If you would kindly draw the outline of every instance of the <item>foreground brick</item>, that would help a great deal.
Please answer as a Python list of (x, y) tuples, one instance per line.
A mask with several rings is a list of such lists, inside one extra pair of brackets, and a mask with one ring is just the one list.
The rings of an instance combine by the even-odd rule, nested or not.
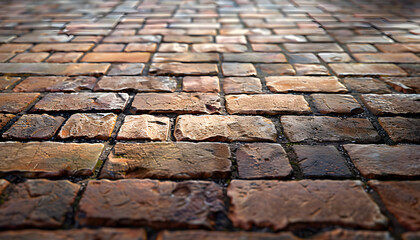
[(368, 184), (376, 191), (377, 191), (382, 201), (389, 212), (394, 215), (398, 222), (405, 228), (412, 231), (420, 231), (420, 210), (419, 206), (420, 196), (420, 181), (410, 181), (393, 182), (389, 181), (385, 182), (381, 182), (376, 180), (368, 181)]
[(175, 91), (177, 84), (176, 79), (169, 77), (159, 77), (127, 76), (121, 76), (111, 77), (105, 76), (99, 81), (95, 87), (94, 91), (119, 91), (117, 92), (125, 91), (148, 92), (171, 92)]
[(45, 114), (39, 115), (32, 114), (30, 115), (24, 115), (16, 122), (3, 134), (2, 138), (15, 139), (48, 139), (54, 136), (58, 129), (65, 120), (63, 117), (58, 116), (56, 117)]
[(250, 144), (245, 144), (240, 146), (236, 153), (236, 158), (237, 160), (239, 177), (245, 179), (268, 178), (284, 178), (290, 175), (292, 171), (292, 169), (287, 157), (287, 155), (283, 148), (279, 144), (265, 143), (254, 143)]
[(276, 141), (277, 133), (274, 125), (270, 119), (258, 116), (216, 116), (204, 115), (200, 116), (186, 115), (177, 117), (175, 131), (174, 133), (176, 140), (181, 141), (187, 140), (200, 141), (224, 141), (228, 142), (239, 141), (244, 141), (248, 142), (255, 141)]
[(312, 94), (311, 96), (314, 102), (315, 107), (323, 114), (327, 114), (331, 113), (348, 115), (362, 113), (363, 111), (361, 106), (354, 97), (350, 95), (332, 94)]
[(275, 92), (285, 93), (290, 92), (324, 92), (343, 93), (348, 92), (344, 85), (341, 84), (336, 77), (322, 77), (300, 76), (272, 76), (266, 77), (266, 81), (267, 85), (270, 91)]
[(394, 142), (407, 142), (420, 143), (420, 119), (411, 118), (395, 117), (382, 117), (378, 119), (378, 120), (381, 125), (390, 137)]
[(312, 141), (322, 142), (329, 141), (335, 142), (338, 141), (352, 141), (361, 143), (378, 142), (380, 138), (374, 127), (368, 119), (352, 118), (343, 119), (334, 117), (320, 116), (282, 116), (281, 119), (285, 134), (289, 140), (293, 142)]
[(98, 75), (105, 74), (111, 64), (108, 64), (74, 63), (67, 63), (63, 64), (59, 63), (0, 63), (0, 73), (7, 74), (23, 74), (46, 75)]
[(12, 114), (0, 114), (0, 129), (1, 129), (8, 124), (8, 122), (14, 118), (16, 116)]
[(297, 157), (297, 160), (302, 171), (304, 176), (307, 177), (323, 178), (327, 177), (344, 178), (348, 178), (352, 177), (352, 175), (346, 164), (346, 160), (335, 147), (331, 145), (323, 146), (297, 145), (299, 146), (293, 146), (294, 151)]
[(63, 225), (66, 215), (71, 209), (73, 203), (79, 190), (80, 186), (65, 180), (59, 181), (37, 180), (28, 180), (28, 181), (15, 185), (13, 188), (5, 203), (0, 206), (0, 213), (2, 217), (0, 219), (0, 227), (7, 228), (38, 227), (56, 228)]
[(383, 80), (397, 91), (405, 93), (415, 93), (420, 94), (420, 77), (382, 77), (381, 79)]
[(114, 53), (106, 53), (97, 52), (93, 53), (88, 53), (80, 60), (83, 62), (113, 62), (134, 63), (142, 63), (147, 62), (150, 58), (150, 53), (139, 52), (129, 53), (124, 53), (120, 52)]
[(177, 92), (175, 93), (149, 93), (137, 94), (134, 99), (132, 103), (131, 110), (129, 110), (133, 113), (164, 113), (206, 113), (208, 114), (219, 113), (221, 109), (220, 98), (218, 94), (208, 93), (181, 93)]
[(373, 229), (384, 227), (388, 220), (381, 214), (378, 206), (369, 198), (368, 194), (364, 192), (361, 181), (334, 181), (326, 180), (322, 181), (318, 180), (314, 181), (307, 180), (288, 182), (266, 181), (249, 181), (233, 180), (228, 188), (228, 194), (231, 203), (229, 217), (233, 222), (234, 226), (249, 230), (252, 226), (261, 227), (269, 227), (274, 230), (278, 230), (293, 226), (304, 226), (313, 225), (317, 226), (330, 224)]
[(408, 95), (402, 94), (385, 94), (381, 95), (375, 94), (366, 94), (361, 96), (362, 100), (367, 107), (373, 114), (381, 116), (384, 115), (393, 115), (416, 114), (420, 114), (420, 103), (419, 105), (420, 98), (420, 94), (412, 94)]
[(388, 76), (404, 76), (408, 74), (395, 64), (373, 64), (351, 63), (346, 64), (336, 63), (333, 64), (329, 64), (330, 68), (339, 76), (354, 76), (361, 75), (359, 76), (370, 75), (379, 76), (383, 75)]
[(170, 123), (169, 118), (165, 117), (157, 117), (150, 115), (127, 115), (116, 139), (121, 140), (137, 140), (141, 139), (148, 140), (157, 140), (166, 141), (168, 138), (170, 127)]
[(36, 104), (31, 110), (33, 112), (37, 111), (46, 112), (71, 111), (108, 111), (121, 112), (124, 108), (127, 103), (129, 96), (125, 93), (120, 93), (116, 94), (112, 93), (71, 93), (67, 94), (61, 93), (49, 93)]
[(2, 142), (0, 145), (0, 156), (2, 160), (0, 164), (0, 171), (3, 175), (12, 172), (19, 172), (28, 177), (53, 177), (67, 175), (73, 175), (77, 176), (84, 175), (91, 175), (104, 146), (101, 144), (89, 144), (42, 142), (31, 142), (27, 143), (11, 142)]
[(0, 112), (16, 113), (20, 112), (26, 108), (34, 102), (41, 95), (38, 93), (0, 93)]
[(344, 146), (356, 168), (359, 170), (364, 177), (371, 178), (387, 177), (402, 178), (416, 177), (420, 176), (420, 146), (416, 145), (398, 145), (394, 146), (384, 145), (361, 145), (349, 144)]
[(231, 165), (229, 148), (227, 144), (215, 143), (194, 143), (176, 142), (174, 143), (149, 143), (131, 144), (117, 143), (113, 151), (108, 158), (101, 173), (101, 177), (114, 179), (123, 178), (148, 178), (171, 179), (186, 179), (209, 178), (224, 178), (229, 177)]
[(187, 227), (191, 228), (204, 227), (211, 228), (214, 223), (212, 220), (216, 214), (224, 211), (223, 197), (222, 188), (214, 183), (201, 181), (171, 182), (162, 182), (151, 180), (127, 180), (111, 181), (103, 180), (101, 181), (89, 181), (87, 188), (81, 199), (77, 216), (77, 221), (83, 225), (100, 226), (113, 226), (117, 225), (132, 226), (148, 226), (156, 228), (180, 228)]
[(5, 231), (0, 233), (0, 239), (27, 240), (31, 239), (34, 240), (43, 240), (47, 239), (64, 240), (76, 239), (81, 240), (103, 240), (107, 239), (112, 240), (130, 240), (134, 239), (139, 240), (146, 240), (146, 231), (143, 229), (102, 228), (96, 229), (89, 229), (85, 228), (83, 229), (55, 230), (54, 231), (48, 230), (29, 229), (18, 231)]
[[(219, 72), (216, 64), (208, 64), (202, 63), (204, 64), (188, 63), (177, 63), (171, 62), (173, 63), (153, 63), (150, 68), (149, 73), (155, 75), (172, 75), (176, 76), (191, 75), (215, 75)], [(1, 63), (0, 66), (1, 68)]]
[(273, 94), (262, 94), (258, 95), (232, 95), (226, 96), (226, 106), (228, 113), (233, 114), (268, 114), (272, 115), (279, 114), (306, 114), (311, 112), (309, 105), (306, 101), (303, 96), (299, 95), (283, 94), (285, 95)]
[(29, 77), (24, 80), (16, 86), (13, 90), (15, 92), (77, 92), (83, 90), (91, 90), (95, 84), (97, 80), (93, 77), (80, 76), (76, 77), (68, 77), (48, 76), (43, 77)]
[(95, 139), (106, 140), (110, 137), (115, 125), (117, 119), (117, 115), (110, 113), (92, 113), (80, 114), (78, 113), (71, 116), (67, 121), (63, 127), (58, 135), (58, 137), (62, 139), (75, 138), (80, 138)]

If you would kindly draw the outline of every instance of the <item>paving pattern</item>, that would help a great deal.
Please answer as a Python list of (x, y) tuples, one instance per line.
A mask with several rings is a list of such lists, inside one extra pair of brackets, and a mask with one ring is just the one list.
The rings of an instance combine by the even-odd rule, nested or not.
[(420, 239), (420, 7), (419, 1), (363, 0), (83, 0), (38, 1), (17, 0), (0, 2), (0, 239), (155, 239), (159, 240), (184, 239), (312, 239), (396, 239), (411, 240)]

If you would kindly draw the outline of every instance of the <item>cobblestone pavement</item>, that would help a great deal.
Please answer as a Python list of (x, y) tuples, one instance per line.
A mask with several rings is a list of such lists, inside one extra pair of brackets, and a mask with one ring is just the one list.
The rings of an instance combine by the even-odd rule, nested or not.
[(0, 15), (0, 239), (156, 239), (160, 240), (183, 239), (295, 239), (397, 239), (412, 240), (420, 238), (420, 1), (360, 0), (113, 0), (1, 1)]

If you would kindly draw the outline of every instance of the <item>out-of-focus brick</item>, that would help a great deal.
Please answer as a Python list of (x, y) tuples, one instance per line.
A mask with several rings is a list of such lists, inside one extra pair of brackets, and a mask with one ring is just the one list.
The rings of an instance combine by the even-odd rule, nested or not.
[(183, 91), (188, 92), (195, 92), (212, 93), (210, 92), (216, 93), (220, 91), (219, 77), (208, 77), (210, 76), (194, 77), (188, 76), (183, 78)]
[(344, 78), (342, 80), (344, 84), (349, 90), (361, 93), (376, 93), (380, 94), (387, 93), (391, 93), (391, 91), (384, 82), (371, 78)]
[(222, 53), (241, 52), (245, 52), (247, 51), (247, 47), (246, 45), (234, 44), (229, 44), (209, 43), (201, 44), (192, 44), (191, 48), (193, 52), (203, 53), (214, 52)]
[(257, 72), (253, 64), (249, 63), (223, 63), (222, 66), (222, 72), (224, 76), (256, 76), (257, 74)]
[(8, 62), (15, 63), (36, 63), (41, 62), (46, 59), (49, 55), (48, 53), (43, 52), (41, 53), (21, 53), (17, 55), (12, 59)]
[(143, 63), (148, 61), (150, 57), (150, 53), (137, 52), (129, 53), (114, 53), (96, 52), (94, 53), (88, 53), (80, 60), (83, 62), (123, 62), (134, 63)]
[(226, 94), (251, 93), (261, 93), (262, 91), (262, 85), (260, 79), (251, 77), (229, 77), (224, 79), (223, 84), (223, 90)]
[(214, 53), (156, 53), (153, 58), (152, 62), (218, 62), (219, 58), (218, 54)]
[(14, 87), (13, 91), (16, 92), (75, 92), (83, 90), (91, 90), (95, 84), (97, 80), (93, 77), (87, 77), (83, 76), (75, 77), (68, 77), (48, 76), (43, 77), (29, 77), (24, 80), (20, 83)]
[(5, 239), (22, 240), (29, 239), (36, 240), (51, 239), (60, 240), (77, 239), (81, 240), (104, 239), (108, 239), (112, 240), (116, 239), (121, 240), (130, 240), (134, 239), (139, 240), (146, 240), (146, 231), (143, 229), (131, 229), (113, 228), (109, 228), (89, 229), (86, 228), (82, 229), (55, 230), (28, 229), (17, 231), (4, 231), (0, 233), (0, 239)]
[(52, 52), (50, 51), (59, 52), (83, 52), (88, 51), (94, 47), (94, 44), (90, 43), (58, 43), (60, 44), (54, 43), (41, 43), (43, 44), (38, 44), (31, 48), (30, 51), (33, 52)]
[(18, 77), (13, 77), (5, 76), (1, 76), (0, 79), (0, 90), (4, 90), (8, 88), (17, 82), (22, 78)]
[(415, 93), (420, 94), (420, 77), (382, 77), (381, 79), (383, 80), (397, 91), (405, 93)]
[(405, 71), (396, 65), (394, 64), (374, 64), (352, 63), (333, 63), (328, 65), (337, 75), (342, 76), (364, 76), (368, 75), (381, 76), (381, 75), (388, 76), (404, 76), (408, 74)]
[(79, 58), (84, 54), (80, 52), (56, 52), (58, 53), (53, 53), (46, 61), (46, 62), (51, 63), (73, 63), (77, 62)]
[(68, 63), (64, 64), (58, 63), (0, 63), (0, 73), (9, 74), (23, 74), (46, 75), (98, 75), (105, 74), (111, 64), (103, 64), (81, 63), (83, 64), (75, 63)]
[(153, 63), (150, 68), (149, 73), (153, 75), (172, 75), (176, 76), (191, 75), (214, 75), (218, 74), (218, 69), (216, 64), (208, 64), (204, 63), (200, 64), (190, 63), (176, 63), (170, 62), (172, 63)]
[(224, 61), (229, 62), (235, 62), (256, 63), (260, 62), (265, 63), (282, 63), (287, 62), (287, 60), (283, 53), (258, 53), (252, 52), (254, 53), (227, 53), (223, 54), (223, 57)]
[(169, 77), (149, 77), (137, 76), (122, 76), (110, 77), (106, 76), (101, 78), (95, 87), (94, 91), (105, 91), (120, 92), (125, 91), (148, 92), (173, 92), (176, 88), (177, 84), (176, 79)]
[(271, 76), (266, 78), (267, 86), (271, 91), (276, 92), (284, 93), (291, 92), (325, 92), (342, 93), (346, 93), (347, 89), (340, 83), (336, 77), (323, 77), (301, 76)]

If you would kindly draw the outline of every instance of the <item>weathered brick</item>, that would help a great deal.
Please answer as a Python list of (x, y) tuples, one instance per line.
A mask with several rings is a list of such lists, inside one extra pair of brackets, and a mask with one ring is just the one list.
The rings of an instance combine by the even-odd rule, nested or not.
[(375, 180), (372, 180), (367, 183), (376, 191), (377, 191), (382, 201), (389, 212), (394, 215), (398, 222), (404, 227), (409, 230), (414, 231), (420, 231), (420, 211), (419, 207), (420, 195), (420, 181), (401, 181), (397, 182), (387, 181), (383, 182)]
[(256, 76), (257, 74), (257, 72), (253, 64), (249, 63), (223, 63), (222, 66), (222, 72), (224, 76)]
[(223, 83), (223, 90), (226, 94), (245, 93), (261, 93), (262, 91), (262, 85), (260, 79), (251, 77), (227, 77), (229, 78), (224, 78)]
[(128, 94), (124, 93), (84, 93), (49, 93), (38, 102), (31, 110), (33, 112), (47, 112), (70, 111), (106, 111), (121, 112), (125, 107), (127, 103), (129, 98)]
[(63, 117), (58, 116), (56, 117), (45, 114), (39, 115), (32, 114), (30, 115), (24, 115), (7, 130), (2, 136), (3, 138), (12, 139), (48, 139), (54, 136), (58, 129), (65, 120)]
[(92, 53), (88, 53), (80, 60), (83, 62), (113, 62), (134, 63), (142, 63), (147, 62), (150, 58), (150, 53), (139, 52), (127, 53), (111, 53), (99, 52), (96, 52)]
[(162, 43), (159, 48), (159, 52), (188, 52), (189, 45), (188, 44), (178, 43)]
[(110, 137), (116, 123), (117, 115), (110, 113), (78, 113), (73, 115), (68, 119), (58, 135), (58, 138), (64, 139), (73, 138), (78, 138), (97, 139), (106, 140)]
[(29, 34), (25, 34), (13, 40), (13, 42), (22, 43), (45, 43), (64, 42), (68, 42), (74, 37), (71, 35), (43, 35)]
[(405, 93), (415, 93), (420, 94), (420, 77), (382, 77), (381, 79), (383, 80), (397, 91)]
[(214, 178), (224, 178), (229, 177), (231, 169), (230, 152), (228, 145), (220, 143), (194, 143), (177, 142), (173, 143), (148, 143), (132, 144), (118, 143), (106, 162), (100, 176), (103, 178), (117, 179), (122, 178), (148, 178), (171, 179), (181, 179)]
[(106, 181), (108, 180), (97, 181), (89, 181), (87, 188), (82, 197), (77, 214), (77, 221), (83, 225), (100, 226), (127, 225), (130, 226), (150, 226), (156, 228), (161, 228), (190, 227), (192, 228), (203, 227), (211, 228), (214, 224), (213, 219), (217, 213), (224, 212), (224, 208), (222, 188), (214, 183), (201, 181), (169, 182), (162, 182), (151, 180), (132, 180)]
[(12, 59), (8, 62), (15, 63), (37, 63), (41, 62), (46, 59), (49, 55), (49, 53), (48, 53), (42, 52), (44, 53), (21, 53), (17, 55)]
[(326, 62), (351, 62), (352, 60), (350, 56), (348, 54), (344, 53), (319, 53), (318, 55)]
[(352, 175), (346, 164), (346, 160), (335, 147), (331, 145), (323, 146), (298, 145), (293, 147), (293, 149), (296, 154), (299, 165), (305, 177), (324, 178), (328, 177), (341, 178), (348, 178), (352, 177)]
[(120, 92), (124, 91), (147, 92), (171, 92), (175, 91), (177, 84), (176, 79), (169, 77), (154, 77), (132, 76), (122, 76), (110, 77), (106, 76), (101, 78), (95, 87), (94, 91), (107, 91)]
[(20, 80), (22, 78), (16, 77), (11, 77), (5, 76), (1, 76), (0, 79), (0, 90), (4, 90), (8, 88)]
[(8, 124), (8, 122), (14, 118), (16, 116), (12, 114), (0, 114), (0, 129), (1, 129)]
[(9, 53), (0, 53), (0, 62), (5, 62), (9, 60), (10, 59), (15, 56), (15, 54)]
[(420, 58), (415, 55), (416, 54), (410, 53), (361, 53), (359, 54), (353, 54), (353, 55), (357, 61), (361, 62), (365, 62), (382, 63), (392, 62), (393, 63), (420, 63)]
[(299, 44), (291, 43), (285, 43), (284, 46), (288, 51), (293, 53), (298, 52), (342, 52), (344, 51), (338, 44), (334, 43), (297, 43)]
[(148, 113), (205, 113), (210, 114), (215, 113), (219, 113), (221, 108), (220, 99), (219, 94), (207, 93), (145, 93), (143, 94), (137, 94), (132, 102), (131, 111), (133, 113), (147, 112)]
[(66, 214), (71, 211), (71, 206), (74, 202), (80, 186), (65, 180), (58, 181), (40, 180), (29, 180), (14, 186), (7, 199), (0, 207), (0, 213), (2, 217), (0, 220), (0, 226), (4, 228), (40, 227), (56, 228), (62, 226), (65, 220)]
[(352, 36), (337, 36), (336, 38), (339, 42), (346, 43), (391, 43), (394, 41), (393, 40), (386, 36), (376, 35), (356, 35)]
[(203, 53), (214, 52), (222, 53), (237, 52), (245, 52), (248, 50), (246, 45), (234, 44), (229, 44), (209, 43), (205, 43), (201, 44), (192, 44), (191, 48), (193, 52)]
[(131, 76), (134, 75), (141, 75), (145, 66), (143, 63), (124, 63), (118, 64), (114, 63), (113, 65), (112, 63), (107, 74), (108, 76), (125, 75)]
[(362, 113), (363, 111), (361, 106), (354, 97), (350, 95), (334, 94), (312, 94), (311, 96), (313, 100), (315, 107), (323, 114), (327, 114), (331, 113), (348, 115)]
[(94, 47), (94, 43), (41, 43), (43, 44), (38, 44), (31, 48), (30, 51), (33, 52), (52, 52), (50, 51), (59, 52), (85, 52), (90, 50)]
[(408, 95), (402, 94), (385, 94), (381, 95), (375, 94), (365, 94), (360, 97), (369, 110), (373, 112), (376, 115), (391, 115), (414, 114), (420, 114), (420, 105), (417, 103), (420, 99), (420, 94), (412, 94)]
[(155, 43), (129, 43), (126, 47), (124, 51), (127, 52), (155, 52), (156, 50), (157, 44)]
[(369, 120), (360, 118), (349, 118), (343, 119), (334, 117), (322, 116), (281, 116), (281, 122), (283, 126), (285, 135), (287, 136), (289, 140), (293, 142), (312, 141), (322, 142), (329, 141), (335, 142), (340, 141), (349, 141), (362, 143), (369, 142), (377, 142), (381, 139)]
[(283, 93), (292, 92), (325, 92), (342, 93), (346, 93), (347, 91), (343, 84), (340, 83), (336, 77), (323, 77), (301, 76), (271, 76), (266, 78), (267, 87), (273, 92), (279, 92)]
[(378, 121), (394, 142), (409, 142), (420, 143), (420, 119), (413, 118), (393, 117), (382, 117), (377, 119)]
[(248, 37), (250, 42), (253, 43), (280, 43), (299, 42), (307, 42), (306, 38), (304, 36), (296, 35), (272, 35), (268, 36), (262, 35), (256, 35), (252, 36), (252, 35)]
[(55, 230), (28, 229), (17, 231), (4, 231), (0, 233), (0, 239), (4, 239), (23, 240), (27, 239), (38, 240), (48, 239), (63, 240), (73, 239), (86, 240), (102, 239), (117, 240), (130, 240), (134, 239), (139, 240), (146, 240), (146, 231), (143, 229), (131, 229), (113, 228), (109, 228), (89, 229), (86, 228), (82, 229)]
[(417, 53), (420, 52), (420, 44), (409, 44), (395, 43), (393, 44), (375, 44), (375, 45), (380, 51), (388, 53), (409, 52), (413, 52)]
[(156, 53), (153, 58), (153, 62), (218, 62), (219, 58), (218, 54), (214, 53)]
[(197, 92), (212, 93), (210, 92), (216, 93), (220, 91), (219, 77), (215, 77), (206, 76), (196, 77), (188, 76), (183, 78), (183, 91), (188, 92)]
[(282, 50), (278, 45), (274, 44), (251, 44), (252, 50), (255, 52), (281, 52)]
[(292, 170), (291, 166), (288, 160), (287, 155), (283, 148), (279, 144), (267, 143), (253, 143), (251, 144), (247, 144), (241, 145), (236, 152), (236, 156), (238, 168), (239, 177), (245, 179), (268, 178), (283, 178), (287, 177), (291, 174)]
[(416, 231), (418, 232), (406, 232), (401, 235), (402, 236), (402, 240), (416, 240), (420, 238), (420, 231)]
[(404, 76), (408, 74), (395, 64), (374, 64), (352, 63), (333, 63), (328, 65), (337, 75), (342, 76), (355, 76), (362, 75), (360, 76), (371, 75), (378, 76), (382, 75), (389, 76)]
[(233, 114), (268, 114), (272, 115), (279, 114), (306, 114), (311, 112), (309, 105), (306, 101), (303, 96), (299, 95), (283, 94), (261, 94), (257, 95), (232, 95), (226, 96), (226, 106), (228, 113)]
[(23, 44), (7, 43), (9, 44), (4, 44), (0, 45), (0, 53), (15, 53), (24, 52), (31, 47), (32, 47), (32, 44)]
[(75, 92), (85, 90), (91, 90), (95, 84), (97, 80), (93, 77), (80, 76), (76, 77), (70, 77), (48, 76), (43, 77), (29, 77), (24, 80), (20, 83), (14, 87), (13, 91), (16, 92)]
[[(291, 63), (296, 64), (303, 64), (316, 63), (320, 63), (320, 61), (316, 55), (312, 53), (297, 53), (293, 54), (288, 54), (289, 60), (287, 60)], [(330, 52), (329, 54), (331, 54)]]
[(131, 140), (135, 139), (156, 140), (166, 141), (168, 138), (170, 127), (170, 123), (169, 118), (165, 117), (157, 117), (150, 115), (129, 115), (125, 117), (123, 125), (122, 125), (117, 137), (118, 140)]
[(246, 40), (245, 36), (227, 36), (220, 35), (216, 36), (216, 42), (218, 43), (225, 44), (229, 43), (238, 44), (247, 44), (247, 40)]
[(326, 67), (320, 64), (293, 64), (293, 65), (296, 70), (296, 75), (331, 75)]
[(125, 45), (123, 44), (98, 44), (93, 50), (93, 52), (120, 52), (124, 49)]
[[(347, 48), (348, 48), (350, 52), (378, 52), (378, 51), (375, 47), (370, 44), (347, 44)], [(376, 44), (375, 46), (377, 46)]]
[(293, 65), (287, 64), (260, 64), (260, 68), (263, 73), (269, 75), (275, 75), (279, 76), (284, 75), (295, 75), (296, 73), (296, 72), (292, 66)]
[(213, 41), (213, 37), (211, 36), (174, 36), (168, 35), (170, 36), (164, 36), (163, 40), (164, 42), (181, 43), (209, 43)]
[(105, 43), (129, 43), (150, 42), (160, 42), (162, 37), (158, 35), (137, 35), (133, 36), (109, 36), (104, 38), (103, 41)]
[(345, 78), (342, 80), (346, 87), (353, 91), (361, 93), (391, 93), (391, 91), (384, 82), (371, 78)]
[(330, 224), (375, 229), (386, 226), (387, 220), (385, 216), (381, 214), (378, 206), (369, 198), (368, 194), (364, 192), (361, 181), (347, 181), (315, 180), (317, 181), (306, 180), (289, 182), (267, 181), (249, 181), (233, 180), (228, 188), (228, 194), (231, 202), (229, 216), (235, 226), (248, 230), (253, 226), (260, 227), (269, 227), (275, 230), (283, 229), (289, 226), (301, 224), (305, 226), (312, 225), (316, 226)]
[(0, 112), (17, 113), (23, 110), (34, 102), (41, 95), (38, 93), (0, 93)]
[(240, 141), (244, 141), (248, 142), (253, 141), (276, 141), (277, 133), (274, 125), (270, 119), (258, 116), (221, 116), (213, 115), (215, 116), (205, 115), (200, 116), (186, 115), (177, 117), (175, 131), (174, 133), (176, 140), (181, 141), (185, 140), (202, 141), (223, 141), (227, 142)]
[(202, 63), (198, 64), (194, 63), (176, 63), (172, 62), (170, 63), (153, 63), (150, 68), (149, 73), (153, 75), (173, 75), (177, 76), (188, 75), (218, 75), (218, 69), (216, 64), (208, 64)]
[(369, 178), (387, 177), (389, 176), (402, 178), (417, 177), (420, 175), (420, 156), (419, 152), (420, 147), (417, 145), (398, 145), (394, 146), (384, 145), (361, 145), (349, 144), (344, 146), (356, 168), (360, 171), (363, 176)]
[(97, 75), (104, 74), (109, 69), (110, 64), (75, 63), (68, 63), (64, 64), (56, 63), (0, 63), (0, 73), (9, 74), (23, 74), (46, 75)]
[(51, 63), (76, 63), (79, 59), (79, 58), (83, 56), (83, 53), (79, 52), (56, 52), (58, 53), (53, 53), (46, 61), (46, 62)]
[(283, 53), (257, 53), (253, 52), (251, 53), (227, 53), (223, 54), (223, 57), (224, 61), (231, 62), (241, 62), (250, 63), (248, 62), (255, 63), (261, 62), (264, 63), (276, 63), (287, 62), (287, 60)]

